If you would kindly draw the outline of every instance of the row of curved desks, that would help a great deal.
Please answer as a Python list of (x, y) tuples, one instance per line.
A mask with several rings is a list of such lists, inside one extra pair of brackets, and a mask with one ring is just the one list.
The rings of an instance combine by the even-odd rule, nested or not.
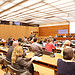
[[(58, 53), (56, 53), (54, 58), (53, 58), (48, 55), (46, 55), (42, 54), (44, 55), (40, 57), (39, 56), (40, 60), (34, 60), (33, 63), (37, 65), (41, 65), (39, 66), (47, 68), (52, 69), (54, 70), (54, 75), (56, 75), (57, 69), (57, 62), (58, 58), (61, 58), (62, 60), (62, 55)], [(0, 52), (3, 52), (3, 54), (6, 54), (8, 50), (8, 48), (4, 49), (0, 49)], [(34, 55), (34, 53), (33, 52), (29, 52), (26, 56), (26, 57), (30, 57)], [(38, 69), (39, 69), (39, 68), (38, 67)]]
[(73, 39), (71, 40), (75, 40), (75, 36), (74, 38), (66, 37), (56, 37), (56, 40), (62, 40), (62, 41), (66, 39), (69, 40)]

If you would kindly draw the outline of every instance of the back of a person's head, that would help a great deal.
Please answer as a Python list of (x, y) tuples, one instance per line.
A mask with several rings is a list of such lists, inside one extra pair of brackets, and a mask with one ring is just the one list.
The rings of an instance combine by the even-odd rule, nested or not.
[(67, 60), (71, 60), (72, 59), (74, 54), (72, 48), (65, 48), (63, 51), (63, 59)]
[(33, 40), (35, 43), (37, 40), (36, 36)]
[(15, 62), (18, 56), (21, 56), (22, 58), (23, 50), (22, 46), (16, 46), (13, 51), (12, 54), (12, 63), (16, 63)]
[(56, 38), (54, 38), (53, 41), (56, 41)]
[(70, 46), (70, 41), (68, 40), (66, 40), (64, 44), (64, 45), (69, 46)]
[(47, 38), (46, 37), (43, 41), (43, 42), (47, 42)]
[(20, 38), (19, 37), (18, 42), (22, 42), (22, 38)]
[(18, 41), (14, 41), (13, 44), (14, 48), (15, 47), (19, 44)]
[(51, 40), (49, 39), (47, 39), (47, 44), (51, 42)]

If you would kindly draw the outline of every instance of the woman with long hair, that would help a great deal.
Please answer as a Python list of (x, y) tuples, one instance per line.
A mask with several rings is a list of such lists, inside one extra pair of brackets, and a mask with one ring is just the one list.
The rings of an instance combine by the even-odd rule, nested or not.
[(34, 68), (32, 62), (34, 59), (32, 59), (28, 62), (24, 60), (26, 59), (22, 58), (23, 50), (23, 48), (21, 46), (17, 46), (17, 48), (16, 46), (12, 54), (12, 59), (13, 67), (18, 70), (20, 70), (18, 71), (22, 74), (20, 75), (24, 74), (23, 75), (27, 74), (24, 72), (29, 71), (30, 74), (31, 72), (31, 75), (34, 75)]

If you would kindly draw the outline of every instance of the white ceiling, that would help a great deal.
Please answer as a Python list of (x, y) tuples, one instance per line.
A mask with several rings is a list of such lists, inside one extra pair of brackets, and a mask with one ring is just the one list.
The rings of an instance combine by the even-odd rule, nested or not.
[(62, 22), (67, 21), (65, 22), (75, 21), (75, 0), (0, 0), (0, 20), (11, 21), (21, 22), (33, 24), (42, 24), (58, 22)]

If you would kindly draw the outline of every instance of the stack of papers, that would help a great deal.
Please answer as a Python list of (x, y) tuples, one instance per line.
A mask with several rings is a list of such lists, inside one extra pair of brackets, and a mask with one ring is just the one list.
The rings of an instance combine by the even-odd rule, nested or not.
[(35, 60), (37, 61), (42, 59), (42, 57), (34, 56)]

